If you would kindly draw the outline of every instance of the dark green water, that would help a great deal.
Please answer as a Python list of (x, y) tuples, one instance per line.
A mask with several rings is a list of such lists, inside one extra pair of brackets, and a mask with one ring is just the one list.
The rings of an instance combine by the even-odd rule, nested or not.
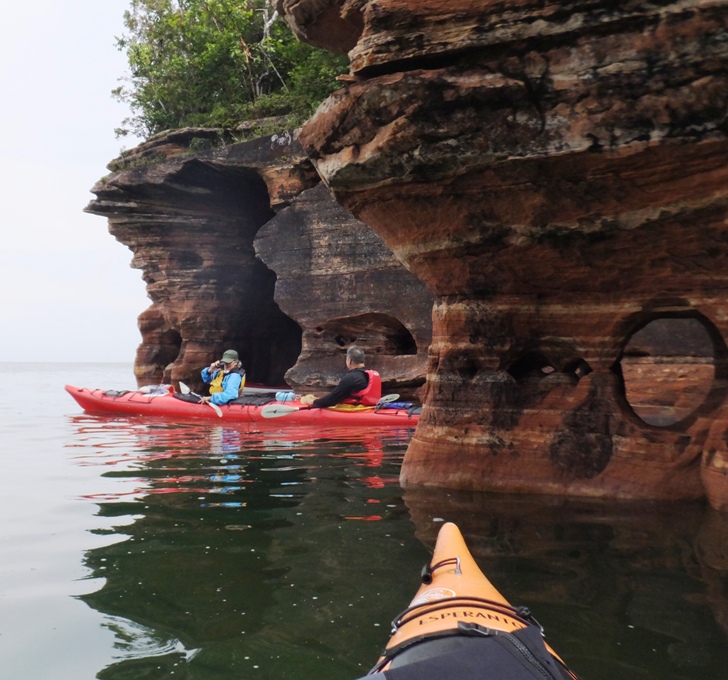
[[(86, 554), (86, 565), (107, 583), (98, 591), (82, 597), (89, 606), (116, 619), (118, 643), (132, 658), (111, 665), (98, 676), (106, 679), (182, 677), (222, 680), (236, 677), (354, 679), (368, 669), (387, 637), (388, 623), (415, 593), (419, 573), (443, 519), (458, 522), (485, 572), (515, 602), (528, 604), (545, 626), (552, 643), (584, 678), (726, 678), (726, 634), (715, 621), (725, 603), (710, 597), (725, 592), (725, 574), (713, 573), (710, 557), (719, 546), (725, 519), (696, 504), (610, 504), (499, 497), (426, 490), (401, 494), (396, 477), (409, 434), (381, 432), (363, 438), (322, 436), (288, 440), (283, 433), (267, 436), (207, 425), (147, 425), (139, 430), (134, 463), (127, 469), (103, 473), (134, 484), (134, 498), (109, 499), (99, 504), (100, 515), (124, 520), (112, 531), (117, 541)], [(155, 647), (155, 657), (138, 653)]]
[[(94, 609), (117, 619), (119, 643), (133, 658), (112, 665), (101, 674), (101, 678), (164, 677), (216, 678), (357, 677), (374, 658), (385, 637), (393, 607), (405, 606), (427, 553), (414, 537), (397, 483), (397, 471), (409, 433), (377, 433), (360, 442), (313, 436), (303, 441), (287, 441), (283, 432), (266, 437), (208, 425), (174, 426), (148, 425), (137, 463), (128, 469), (106, 472), (120, 480), (133, 480), (134, 498), (109, 498), (98, 505), (102, 516), (122, 519), (121, 527), (110, 529), (118, 541), (87, 553), (85, 560), (95, 576), (106, 578), (103, 588), (82, 598)], [(137, 646), (156, 646), (158, 655), (138, 654)]]
[(409, 432), (253, 432), (212, 421), (182, 425), (143, 419), (106, 419), (80, 414), (69, 399), (62, 417), (49, 412), (42, 429), (25, 420), (29, 412), (17, 399), (0, 405), (0, 414), (11, 417), (3, 437), (16, 455), (5, 459), (0, 550), (0, 677), (64, 680), (105, 679), (284, 680), (288, 678), (352, 680), (367, 672), (388, 638), (389, 622), (412, 599), (442, 520), (457, 522), (484, 572), (514, 604), (527, 604), (544, 626), (550, 643), (583, 679), (725, 680), (728, 676), (728, 518), (697, 504), (638, 504), (495, 496), (430, 490), (401, 491), (397, 479)]

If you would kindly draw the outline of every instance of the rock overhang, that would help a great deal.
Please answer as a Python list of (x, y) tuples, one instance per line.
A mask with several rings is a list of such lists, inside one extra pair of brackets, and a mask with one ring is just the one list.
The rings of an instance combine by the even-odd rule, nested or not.
[[(707, 496), (716, 507), (728, 508), (728, 489), (716, 491), (725, 448), (726, 403), (719, 397), (726, 356), (715, 352), (712, 396), (689, 417), (666, 428), (650, 427), (636, 416), (625, 398), (620, 354), (637, 319), (698, 315), (710, 331), (725, 338), (726, 244), (728, 65), (728, 2), (614, 4), (607, 2), (534, 3), (467, 0), (381, 0), (326, 2), (347, 17), (357, 14), (362, 27), (342, 89), (325, 102), (301, 131), (300, 140), (339, 202), (380, 234), (389, 247), (436, 295), (425, 410), (403, 465), (403, 483), (600, 496), (662, 498)], [(508, 366), (530, 366), (528, 357), (547, 355), (555, 340), (571, 348), (552, 374), (517, 381)], [(571, 368), (583, 360), (591, 372), (572, 380)], [(298, 13), (310, 3), (296, 2)]]
[[(343, 369), (343, 351), (354, 341), (364, 345), (372, 365), (380, 370), (386, 387), (410, 394), (423, 383), (430, 328), (431, 295), (396, 259), (370, 230), (335, 203), (291, 131), (237, 143), (225, 130), (188, 129), (159, 134), (110, 164), (112, 173), (93, 186), (96, 197), (86, 211), (107, 217), (111, 233), (134, 252), (132, 266), (140, 269), (153, 305), (138, 318), (142, 337), (134, 370), (140, 383), (181, 380), (199, 384), (199, 369), (229, 346), (238, 349), (251, 381), (282, 385), (288, 371), (291, 386), (325, 389), (338, 381)], [(405, 306), (397, 294), (411, 297)]]

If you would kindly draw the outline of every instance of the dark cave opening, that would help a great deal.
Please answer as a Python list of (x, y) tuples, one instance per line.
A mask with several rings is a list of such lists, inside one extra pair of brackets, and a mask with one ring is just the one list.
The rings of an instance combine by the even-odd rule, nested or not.
[(317, 329), (324, 336), (331, 338), (332, 343), (343, 350), (352, 345), (361, 346), (367, 354), (392, 356), (413, 355), (417, 354), (417, 344), (412, 334), (400, 320), (393, 316), (381, 313), (366, 313), (349, 317), (343, 317), (330, 320)]

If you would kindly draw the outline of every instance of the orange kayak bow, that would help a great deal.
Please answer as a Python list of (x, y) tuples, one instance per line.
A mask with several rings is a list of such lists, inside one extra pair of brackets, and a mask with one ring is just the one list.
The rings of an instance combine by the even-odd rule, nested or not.
[(422, 571), (422, 584), (408, 608), (392, 621), (392, 635), (377, 663), (367, 677), (378, 676), (382, 680), (435, 680), (445, 678), (461, 680), (578, 680), (561, 659), (544, 641), (541, 627), (526, 608), (512, 606), (483, 574), (470, 553), (456, 524), (446, 523), (440, 530), (432, 560)]

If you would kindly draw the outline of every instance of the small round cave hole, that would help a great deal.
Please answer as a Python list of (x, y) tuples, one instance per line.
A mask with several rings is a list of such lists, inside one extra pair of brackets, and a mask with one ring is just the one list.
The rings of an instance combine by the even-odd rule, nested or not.
[(626, 400), (636, 415), (647, 424), (659, 427), (666, 427), (676, 424), (692, 415), (705, 403), (714, 386), (716, 371), (715, 349), (710, 330), (702, 319), (694, 317), (661, 317), (648, 322), (629, 337), (623, 351), (618, 368), (622, 376)]

